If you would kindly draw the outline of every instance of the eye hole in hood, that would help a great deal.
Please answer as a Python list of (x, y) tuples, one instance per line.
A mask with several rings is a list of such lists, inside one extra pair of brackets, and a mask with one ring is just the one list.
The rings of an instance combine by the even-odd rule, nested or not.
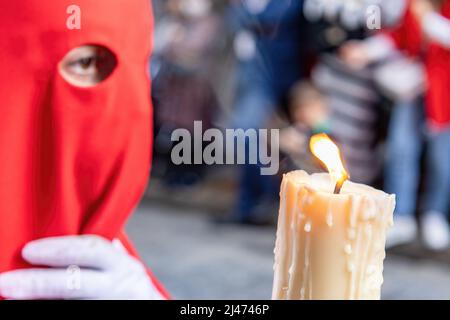
[(70, 50), (60, 62), (58, 68), (61, 75), (68, 83), (75, 86), (85, 88), (92, 87), (100, 83), (109, 77), (115, 70), (118, 62), (115, 54), (109, 49), (103, 46), (95, 45), (83, 45)]

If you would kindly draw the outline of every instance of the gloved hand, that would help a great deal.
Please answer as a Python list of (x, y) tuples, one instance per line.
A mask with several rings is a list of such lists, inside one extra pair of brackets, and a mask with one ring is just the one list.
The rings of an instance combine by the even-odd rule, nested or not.
[(22, 251), (23, 258), (32, 265), (51, 267), (47, 269), (42, 268), (17, 270), (0, 274), (0, 296), (9, 299), (164, 299), (153, 284), (144, 267), (137, 259), (129, 255), (118, 239), (112, 242), (100, 237), (90, 236), (71, 236), (50, 238), (34, 241), (26, 245)]

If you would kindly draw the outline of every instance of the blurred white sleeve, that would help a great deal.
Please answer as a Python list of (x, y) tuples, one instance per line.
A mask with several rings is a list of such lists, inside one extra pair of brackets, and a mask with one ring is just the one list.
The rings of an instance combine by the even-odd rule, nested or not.
[(439, 43), (450, 50), (450, 20), (437, 13), (431, 13), (426, 15), (423, 22), (423, 27), (426, 34), (433, 40)]
[(387, 58), (393, 54), (397, 52), (395, 44), (392, 39), (388, 36), (383, 34), (380, 34), (367, 38), (364, 42), (365, 49), (369, 57), (370, 61), (374, 62), (382, 60)]

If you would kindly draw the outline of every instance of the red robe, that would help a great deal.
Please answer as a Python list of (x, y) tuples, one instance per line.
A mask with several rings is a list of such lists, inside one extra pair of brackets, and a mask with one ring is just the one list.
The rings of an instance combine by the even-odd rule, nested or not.
[[(152, 138), (152, 114), (148, 60), (151, 50), (153, 22), (149, 0), (56, 0), (10, 1), (0, 3), (0, 216), (0, 272), (29, 267), (21, 257), (21, 248), (31, 240), (54, 236), (86, 234), (95, 234), (111, 239), (120, 238), (132, 255), (136, 254), (122, 232), (127, 219), (139, 202), (147, 183), (151, 160)], [(85, 44), (93, 44), (105, 46), (116, 55), (118, 63), (113, 73), (100, 84), (89, 88), (76, 87), (67, 82), (58, 71), (58, 63), (72, 49)], [(77, 12), (69, 9), (74, 3), (80, 10), (80, 29), (68, 27), (74, 25), (71, 16)]]
[[(450, 124), (450, 50), (435, 42), (426, 43), (424, 37), (424, 33), (419, 23), (409, 8), (408, 9), (401, 24), (394, 30), (390, 34), (399, 48), (407, 52), (409, 55), (423, 58), (425, 65), (427, 74), (428, 86), (426, 97), (426, 112), (429, 122), (438, 128), (447, 128)], [(444, 17), (450, 19), (450, 1), (446, 0), (442, 8), (441, 13)]]

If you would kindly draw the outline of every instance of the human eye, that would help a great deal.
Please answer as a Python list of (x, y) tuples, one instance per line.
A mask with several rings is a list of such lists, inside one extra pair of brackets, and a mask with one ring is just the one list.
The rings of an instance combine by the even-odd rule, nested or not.
[(92, 45), (85, 45), (72, 50), (64, 57), (59, 66), (59, 70), (62, 76), (70, 83), (76, 86), (85, 87), (93, 86), (105, 80), (114, 70), (117, 64), (115, 56), (110, 50), (104, 47)]

